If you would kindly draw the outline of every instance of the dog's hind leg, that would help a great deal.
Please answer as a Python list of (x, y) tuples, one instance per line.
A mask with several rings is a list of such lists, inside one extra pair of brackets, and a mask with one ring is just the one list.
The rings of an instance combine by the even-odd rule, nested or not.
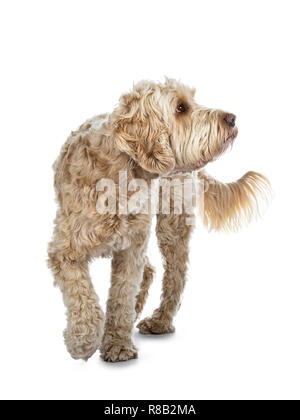
[(150, 264), (148, 259), (146, 256), (146, 261), (145, 263), (143, 275), (143, 279), (141, 285), (140, 290), (136, 298), (136, 304), (135, 308), (136, 314), (136, 319), (138, 318), (142, 311), (146, 302), (148, 295), (149, 289), (152, 283), (155, 271), (154, 267)]
[(99, 304), (98, 298), (91, 281), (88, 269), (89, 258), (88, 247), (80, 241), (79, 237), (71, 244), (67, 234), (68, 228), (63, 231), (63, 227), (68, 226), (62, 221), (55, 230), (53, 241), (49, 244), (48, 255), (49, 256), (48, 263), (55, 277), (55, 285), (59, 286), (62, 292), (65, 305), (67, 309), (67, 327), (64, 333), (65, 343), (68, 351), (74, 359), (82, 359), (86, 360), (91, 357), (100, 346), (103, 330), (104, 320), (104, 316)]
[(49, 253), (49, 266), (51, 267), (55, 277), (56, 283), (60, 288), (63, 294), (64, 302), (67, 308), (67, 327), (64, 333), (65, 343), (68, 351), (74, 359), (81, 359), (88, 360), (100, 346), (103, 329), (104, 320), (104, 316), (98, 302), (98, 297), (95, 292), (88, 272), (88, 260), (74, 261), (60, 255), (56, 255)]

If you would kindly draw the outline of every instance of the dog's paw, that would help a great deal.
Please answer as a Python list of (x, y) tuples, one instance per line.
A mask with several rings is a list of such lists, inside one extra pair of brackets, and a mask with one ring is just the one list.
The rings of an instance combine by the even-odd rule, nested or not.
[(81, 332), (78, 331), (78, 328), (76, 328), (76, 332), (68, 327), (64, 332), (64, 337), (66, 346), (68, 351), (73, 359), (77, 360), (82, 359), (86, 361), (99, 349), (101, 342), (102, 335), (103, 329), (101, 324), (97, 328), (89, 329), (83, 327)]
[(174, 333), (175, 331), (175, 327), (168, 322), (165, 322), (161, 320), (148, 317), (138, 323), (137, 327), (139, 330), (140, 334), (165, 334)]
[(107, 344), (101, 346), (101, 357), (104, 361), (109, 362), (113, 362), (111, 363), (126, 361), (132, 359), (136, 359), (138, 356), (138, 352), (136, 348), (132, 343), (120, 344), (115, 344), (117, 343), (111, 344), (107, 343)]

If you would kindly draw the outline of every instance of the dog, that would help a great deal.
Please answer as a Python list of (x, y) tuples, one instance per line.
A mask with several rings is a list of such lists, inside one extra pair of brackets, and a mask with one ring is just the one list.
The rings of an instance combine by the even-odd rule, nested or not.
[[(99, 186), (102, 180), (109, 180), (120, 190), (120, 173), (125, 174), (125, 187), (137, 179), (142, 180), (142, 185), (150, 188), (155, 180), (179, 180), (182, 184), (195, 173), (205, 183), (202, 218), (208, 229), (225, 230), (238, 228), (243, 219), (250, 219), (257, 209), (257, 195), (266, 192), (270, 184), (264, 176), (254, 172), (248, 172), (236, 183), (222, 184), (206, 174), (203, 168), (223, 154), (234, 141), (238, 133), (235, 115), (221, 110), (206, 108), (197, 104), (194, 97), (196, 91), (173, 79), (168, 79), (163, 83), (144, 81), (136, 84), (130, 92), (121, 96), (118, 106), (111, 113), (97, 116), (87, 121), (69, 136), (54, 164), (56, 194), (59, 208), (55, 220), (54, 234), (48, 249), (48, 263), (53, 273), (56, 285), (61, 289), (67, 312), (67, 329), (63, 332), (66, 346), (72, 358), (87, 360), (99, 349), (103, 360), (109, 362), (125, 361), (137, 358), (138, 352), (132, 341), (132, 332), (135, 321), (142, 312), (155, 271), (147, 257), (147, 246), (153, 212), (140, 210), (136, 207), (131, 211), (126, 211), (122, 194), (116, 197), (115, 191)], [(137, 327), (142, 334), (165, 334), (174, 332), (173, 319), (178, 309), (186, 281), (189, 242), (193, 228), (194, 214), (184, 209), (181, 213), (176, 211), (175, 194), (171, 194), (170, 213), (158, 210), (156, 231), (165, 271), (160, 305), (151, 316), (138, 323)], [(105, 317), (101, 308), (89, 275), (88, 265), (91, 260), (99, 256), (112, 257), (111, 283)], [(109, 204), (116, 211), (99, 212), (99, 204)], [(160, 200), (165, 197), (160, 191)], [(171, 192), (175, 189), (172, 183)]]

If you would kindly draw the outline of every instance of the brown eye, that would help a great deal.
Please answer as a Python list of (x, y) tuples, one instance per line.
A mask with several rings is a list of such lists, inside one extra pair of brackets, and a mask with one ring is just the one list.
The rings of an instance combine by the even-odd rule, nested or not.
[(177, 107), (176, 109), (176, 113), (185, 113), (187, 110), (187, 108), (185, 104), (184, 103), (180, 103)]

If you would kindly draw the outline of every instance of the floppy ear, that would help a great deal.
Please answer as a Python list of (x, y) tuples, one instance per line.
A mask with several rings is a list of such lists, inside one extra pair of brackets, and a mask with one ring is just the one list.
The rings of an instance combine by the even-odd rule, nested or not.
[(122, 97), (119, 106), (113, 113), (113, 132), (116, 147), (121, 151), (126, 153), (144, 169), (147, 171), (159, 174), (167, 174), (175, 167), (175, 159), (169, 143), (169, 139), (168, 128), (164, 122), (160, 111), (148, 93), (148, 96), (142, 93), (133, 92)]

